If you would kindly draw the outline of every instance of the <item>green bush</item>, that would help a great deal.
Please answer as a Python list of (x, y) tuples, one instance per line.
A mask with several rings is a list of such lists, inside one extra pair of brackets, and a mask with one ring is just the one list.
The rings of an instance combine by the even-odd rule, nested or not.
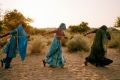
[(68, 50), (72, 52), (81, 51), (89, 51), (89, 48), (87, 42), (84, 38), (83, 36), (78, 35), (76, 36), (67, 42), (67, 46)]
[(77, 32), (82, 33), (88, 31), (90, 29), (87, 22), (82, 22), (78, 25), (69, 26), (70, 32)]
[(47, 30), (43, 29), (31, 28), (30, 33), (30, 34), (35, 35), (41, 34), (41, 35), (45, 33), (46, 31)]

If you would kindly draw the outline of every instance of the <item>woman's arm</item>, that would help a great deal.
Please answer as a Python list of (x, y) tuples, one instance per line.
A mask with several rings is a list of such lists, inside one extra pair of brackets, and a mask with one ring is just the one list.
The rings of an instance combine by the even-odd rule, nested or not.
[(53, 30), (53, 31), (48, 32), (42, 35), (45, 35), (55, 33), (57, 32), (57, 30)]
[(96, 33), (97, 29), (94, 30), (86, 33), (83, 35), (85, 36), (92, 33)]
[(8, 34), (5, 34), (1, 36), (0, 37), (1, 38), (8, 36), (10, 33), (6, 33)]
[(63, 38), (68, 39), (68, 36), (67, 38), (64, 32), (63, 33)]
[(111, 36), (109, 32), (106, 32), (106, 36), (108, 40), (111, 40)]
[(55, 33), (57, 32), (57, 30), (53, 30), (53, 31), (48, 32), (48, 34)]
[(11, 34), (16, 34), (17, 32), (17, 30), (15, 29), (13, 30), (8, 33), (1, 36), (0, 37), (1, 38), (5, 37)]

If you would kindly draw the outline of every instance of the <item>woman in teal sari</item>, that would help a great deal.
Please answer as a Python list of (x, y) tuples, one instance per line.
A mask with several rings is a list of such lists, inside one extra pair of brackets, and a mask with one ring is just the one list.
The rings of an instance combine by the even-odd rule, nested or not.
[(43, 61), (44, 67), (46, 64), (46, 63), (50, 65), (50, 67), (62, 67), (63, 69), (65, 61), (62, 53), (61, 39), (63, 37), (65, 37), (66, 38), (64, 34), (64, 31), (62, 31), (66, 29), (66, 25), (63, 23), (61, 23), (58, 29), (57, 29), (53, 31), (49, 32), (49, 35), (51, 33), (55, 33), (54, 36), (54, 38), (50, 46), (47, 54), (44, 60)]
[(15, 29), (6, 34), (2, 36), (0, 36), (0, 38), (2, 38), (8, 35), (11, 35), (10, 38), (9, 42), (7, 43), (3, 50), (4, 52), (5, 54), (6, 52), (6, 59), (5, 57), (2, 61), (1, 59), (2, 65), (2, 67), (4, 63), (5, 65), (5, 69), (11, 68), (10, 67), (10, 65), (13, 58), (16, 57), (16, 53), (19, 52), (21, 57), (21, 59), (23, 62), (26, 56), (27, 41), (27, 35), (24, 29), (23, 24), (19, 24)]

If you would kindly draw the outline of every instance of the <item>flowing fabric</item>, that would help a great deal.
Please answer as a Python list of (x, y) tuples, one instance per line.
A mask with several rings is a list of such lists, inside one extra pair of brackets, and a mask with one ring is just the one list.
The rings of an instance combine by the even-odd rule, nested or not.
[(19, 53), (21, 57), (21, 59), (23, 62), (26, 56), (27, 41), (27, 35), (23, 28), (22, 24), (21, 23), (18, 27), (10, 32), (11, 37), (10, 38), (9, 42), (8, 42), (3, 50), (7, 55), (7, 56), (11, 58), (15, 57), (17, 52), (19, 52)]
[(98, 29), (95, 36), (93, 44), (91, 48), (91, 52), (89, 56), (87, 57), (86, 58), (87, 61), (93, 64), (100, 65), (100, 66), (104, 66), (109, 64), (112, 63), (112, 60), (106, 58), (105, 56), (106, 50), (104, 44), (107, 39), (109, 39), (110, 35), (108, 32), (102, 29)]
[(0, 61), (1, 60), (4, 58), (0, 57)]
[(62, 48), (61, 43), (60, 41), (57, 37), (55, 33), (54, 38), (52, 42), (48, 51), (48, 53), (46, 57), (45, 62), (52, 66), (57, 67), (63, 67), (65, 62), (64, 58), (62, 54), (62, 51), (61, 46)]

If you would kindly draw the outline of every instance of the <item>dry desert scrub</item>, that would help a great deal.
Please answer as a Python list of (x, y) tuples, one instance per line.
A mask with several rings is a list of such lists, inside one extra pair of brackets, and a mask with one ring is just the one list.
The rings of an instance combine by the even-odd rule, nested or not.
[(111, 39), (108, 44), (109, 47), (112, 48), (120, 48), (120, 31), (115, 29), (113, 29), (110, 31), (111, 35)]
[(72, 52), (81, 51), (89, 51), (89, 44), (88, 46), (89, 42), (86, 40), (89, 40), (85, 38), (85, 37), (81, 35), (77, 35), (75, 36), (67, 42), (67, 46), (68, 50)]
[(42, 37), (44, 36), (38, 35), (34, 36), (32, 36), (32, 40), (28, 43), (27, 53), (31, 55), (40, 55), (38, 54), (43, 53), (43, 51), (45, 47), (46, 43), (45, 45), (46, 41), (45, 43), (46, 40)]

